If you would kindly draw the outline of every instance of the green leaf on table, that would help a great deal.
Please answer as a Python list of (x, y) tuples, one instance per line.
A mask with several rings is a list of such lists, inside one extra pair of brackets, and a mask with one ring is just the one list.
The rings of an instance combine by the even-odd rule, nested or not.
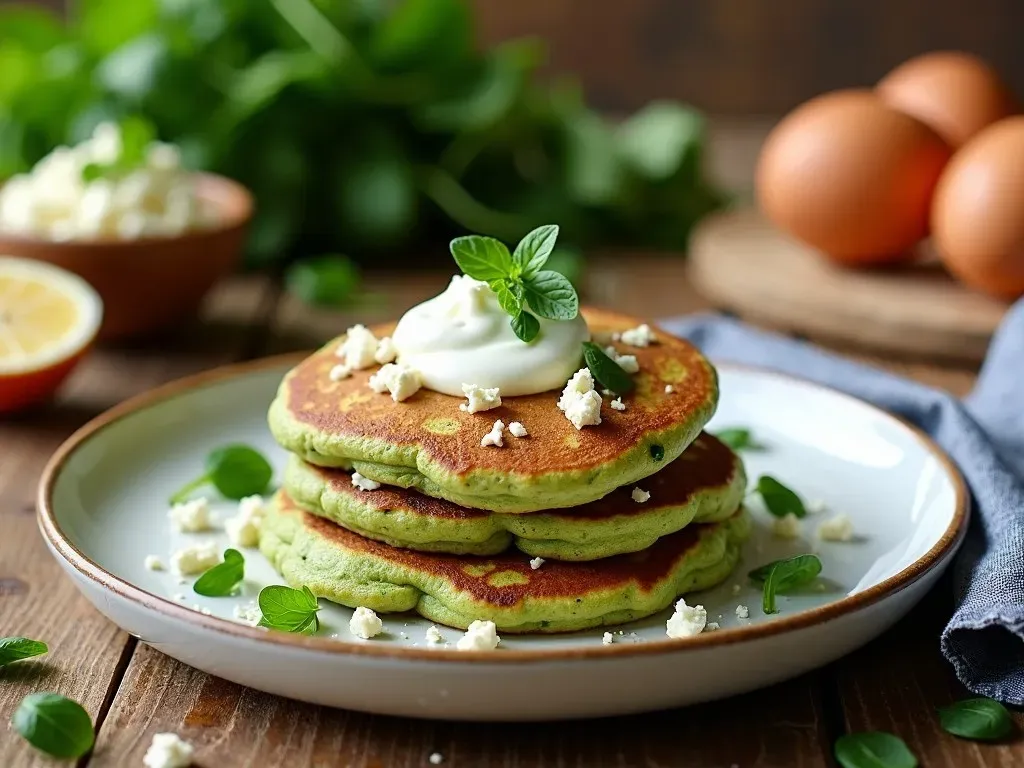
[(244, 577), (244, 558), (239, 551), (230, 548), (224, 551), (223, 561), (203, 573), (193, 585), (193, 590), (198, 594), (209, 597), (220, 597), (232, 595), (241, 583)]
[(474, 279), (486, 281), (502, 279), (510, 276), (512, 268), (512, 258), (506, 246), (500, 241), (490, 237), (475, 235), (468, 235), (451, 240), (450, 249), (457, 264), (463, 273)]
[(496, 295), (501, 309), (515, 319), (522, 311), (524, 298), (523, 286), (519, 281), (508, 279), (490, 281), (489, 285)]
[(43, 642), (21, 637), (6, 637), (0, 639), (0, 668), (13, 662), (42, 655), (48, 652), (48, 646)]
[(560, 228), (556, 225), (545, 225), (535, 229), (522, 238), (516, 247), (512, 255), (513, 264), (519, 275), (525, 279), (533, 278), (541, 271), (554, 249)]
[(629, 393), (634, 389), (635, 383), (628, 373), (605, 353), (601, 347), (592, 342), (583, 342), (584, 359), (587, 366), (593, 376), (602, 387), (620, 395)]
[(317, 614), (319, 606), (316, 598), (307, 586), (303, 586), (301, 590), (279, 585), (264, 587), (259, 594), (258, 602), (262, 615), (259, 625), (287, 632), (312, 634), (320, 628)]
[(769, 513), (776, 517), (784, 517), (789, 514), (793, 514), (798, 518), (803, 518), (807, 515), (804, 503), (796, 493), (773, 477), (768, 475), (763, 475), (758, 479), (755, 489), (761, 496)]
[(360, 283), (360, 270), (351, 259), (338, 255), (328, 255), (297, 262), (288, 269), (285, 282), (289, 291), (306, 303), (314, 306), (341, 307), (352, 303)]
[(539, 333), (540, 329), (539, 322), (533, 315), (526, 311), (522, 311), (511, 318), (510, 324), (517, 337), (521, 340), (528, 343), (534, 340)]
[(1008, 710), (1000, 703), (992, 699), (979, 697), (959, 701), (949, 706), (938, 710), (941, 725), (944, 730), (962, 738), (985, 741), (999, 740), (1008, 736), (1014, 731), (1014, 723)]
[(76, 702), (56, 693), (33, 693), (24, 698), (15, 712), (11, 721), (14, 728), (24, 739), (37, 749), (55, 757), (68, 759), (81, 757), (92, 748), (94, 741), (93, 724), (87, 712)]
[(549, 270), (542, 270), (523, 280), (526, 303), (542, 318), (563, 321), (575, 319), (579, 313), (579, 299), (571, 282), (562, 274)]
[(762, 446), (754, 440), (751, 430), (746, 428), (727, 428), (714, 433), (714, 436), (733, 450), (738, 451), (747, 449), (752, 450), (759, 450)]
[(204, 485), (211, 484), (226, 498), (237, 500), (253, 495), (260, 495), (264, 493), (273, 475), (273, 470), (269, 462), (260, 452), (246, 445), (232, 444), (214, 450), (207, 456), (204, 474), (184, 486), (170, 498), (171, 504), (180, 503), (187, 499), (191, 492)]
[(619, 126), (616, 137), (619, 153), (623, 160), (643, 176), (655, 181), (667, 180), (680, 169), (686, 159), (687, 153), (699, 148), (703, 141), (704, 122), (700, 112), (678, 103), (660, 101), (649, 104)]
[(777, 613), (775, 596), (811, 582), (821, 573), (822, 563), (815, 554), (803, 554), (786, 559), (771, 562), (749, 572), (748, 577), (763, 584), (763, 609), (766, 614)]
[(876, 731), (846, 734), (840, 737), (833, 746), (836, 759), (843, 768), (917, 768), (918, 762), (903, 740), (887, 732)]

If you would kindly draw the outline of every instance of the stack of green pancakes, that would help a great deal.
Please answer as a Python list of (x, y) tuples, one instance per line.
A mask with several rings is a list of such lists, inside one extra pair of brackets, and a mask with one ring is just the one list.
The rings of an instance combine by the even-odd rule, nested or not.
[[(291, 454), (282, 486), (262, 527), (261, 549), (289, 584), (350, 607), (364, 606), (379, 612), (415, 611), (433, 621), (464, 629), (477, 620), (491, 620), (502, 633), (559, 632), (620, 624), (659, 612), (685, 593), (712, 587), (730, 576), (751, 526), (742, 505), (747, 481), (741, 461), (726, 445), (701, 430), (714, 412), (718, 400), (717, 376), (711, 364), (689, 343), (660, 332), (650, 346), (634, 347), (611, 340), (640, 322), (635, 318), (596, 310), (582, 310), (594, 338), (638, 359), (634, 391), (621, 398), (625, 410), (610, 408), (611, 395), (604, 398), (600, 424), (577, 429), (558, 407), (559, 391), (503, 399), (500, 407), (472, 414), (459, 408), (459, 398), (423, 389), (401, 403), (367, 386), (375, 367), (335, 381), (331, 376), (341, 338), (330, 343), (288, 372), (269, 411), (272, 434)], [(501, 446), (481, 446), (481, 439), (498, 420), (522, 423), (529, 435), (519, 438), (506, 432)]]

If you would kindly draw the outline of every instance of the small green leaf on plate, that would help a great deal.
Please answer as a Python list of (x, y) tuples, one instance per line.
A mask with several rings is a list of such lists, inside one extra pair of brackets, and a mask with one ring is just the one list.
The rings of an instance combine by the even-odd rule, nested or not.
[(822, 563), (816, 555), (803, 554), (786, 559), (774, 561), (749, 572), (748, 577), (763, 584), (763, 608), (766, 614), (777, 613), (775, 596), (811, 582), (821, 573)]
[(311, 634), (319, 630), (318, 612), (319, 606), (316, 598), (307, 586), (300, 590), (280, 585), (272, 585), (264, 588), (259, 594), (258, 602), (262, 615), (259, 625), (287, 632)]
[(77, 702), (55, 693), (32, 693), (23, 699), (11, 720), (14, 729), (35, 748), (55, 757), (68, 759), (81, 757), (92, 748), (94, 741), (93, 724), (88, 714)]
[(875, 731), (848, 734), (838, 738), (834, 746), (834, 753), (837, 760), (843, 768), (917, 768), (918, 762), (903, 740), (887, 732)]
[(784, 517), (792, 512), (798, 519), (806, 516), (806, 509), (800, 497), (792, 490), (773, 477), (764, 474), (757, 481), (756, 490), (763, 498), (766, 508), (773, 516)]
[(214, 450), (207, 456), (205, 473), (182, 487), (170, 499), (171, 504), (183, 502), (193, 490), (208, 484), (213, 484), (224, 497), (231, 499), (238, 500), (248, 496), (263, 494), (272, 478), (273, 470), (266, 458), (257, 450), (248, 446), (239, 444), (231, 444)]
[(1014, 731), (1014, 724), (1009, 712), (1001, 703), (987, 698), (972, 698), (956, 702), (949, 707), (939, 708), (940, 723), (943, 729), (952, 734), (967, 739), (987, 741), (1003, 739)]
[(592, 342), (583, 342), (584, 358), (587, 366), (596, 380), (605, 388), (620, 395), (630, 393), (636, 385), (629, 374), (616, 363), (596, 344)]
[(238, 550), (228, 548), (224, 553), (223, 561), (202, 574), (193, 586), (193, 590), (198, 594), (209, 597), (220, 597), (232, 595), (244, 578), (244, 558)]
[(727, 428), (713, 434), (714, 436), (733, 450), (738, 451), (746, 449), (758, 449), (762, 447), (757, 443), (753, 439), (751, 430), (746, 428)]
[(21, 637), (6, 637), (0, 639), (0, 667), (4, 666), (13, 662), (45, 654), (49, 651), (47, 645), (43, 642)]

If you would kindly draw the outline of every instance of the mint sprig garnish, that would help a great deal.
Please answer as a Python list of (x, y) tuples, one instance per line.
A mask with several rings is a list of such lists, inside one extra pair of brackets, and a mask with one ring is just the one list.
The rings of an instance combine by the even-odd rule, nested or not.
[(318, 612), (319, 606), (317, 599), (306, 585), (300, 590), (280, 585), (274, 585), (263, 588), (258, 597), (258, 602), (262, 615), (259, 625), (281, 631), (308, 634), (315, 633), (319, 628)]
[(628, 373), (617, 363), (608, 356), (603, 349), (593, 342), (584, 342), (583, 346), (585, 363), (593, 376), (601, 386), (613, 392), (618, 395), (627, 394), (635, 388), (634, 382)]
[(245, 445), (235, 444), (221, 447), (214, 450), (206, 457), (204, 473), (178, 490), (170, 499), (170, 503), (175, 504), (184, 502), (194, 490), (209, 484), (213, 485), (226, 498), (238, 500), (248, 496), (263, 494), (269, 484), (273, 474), (273, 470), (269, 462), (258, 450)]
[(804, 518), (807, 514), (805, 505), (799, 496), (792, 490), (773, 477), (764, 474), (758, 480), (754, 491), (761, 495), (768, 512), (776, 517), (783, 517), (791, 513), (798, 518)]
[(193, 585), (193, 591), (201, 595), (209, 597), (220, 597), (232, 595), (244, 578), (244, 557), (239, 551), (230, 548), (225, 550), (223, 562), (205, 571)]
[(497, 294), (499, 305), (511, 317), (510, 324), (517, 337), (526, 342), (532, 341), (539, 334), (540, 326), (536, 316), (551, 320), (562, 321), (575, 319), (579, 312), (579, 300), (574, 287), (565, 276), (556, 271), (543, 269), (554, 248), (559, 231), (557, 225), (544, 225), (528, 233), (511, 254), (505, 245), (494, 238), (472, 235), (454, 239), (450, 245), (451, 252), (460, 269), (469, 277), (487, 282), (490, 288)]
[(46, 643), (22, 637), (5, 637), (0, 639), (0, 667), (21, 660), (45, 654), (49, 651)]
[(748, 575), (752, 580), (763, 583), (762, 607), (766, 614), (777, 613), (776, 594), (780, 594), (813, 581), (821, 573), (822, 563), (815, 554), (802, 554), (790, 558), (772, 562), (751, 571)]

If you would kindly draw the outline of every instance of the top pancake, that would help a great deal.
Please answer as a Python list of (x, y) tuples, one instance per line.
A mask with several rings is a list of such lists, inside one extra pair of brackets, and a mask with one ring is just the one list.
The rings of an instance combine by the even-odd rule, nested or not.
[[(423, 389), (402, 404), (369, 389), (368, 380), (377, 368), (355, 372), (351, 377), (334, 383), (327, 374), (338, 361), (334, 353), (344, 338), (334, 339), (287, 374), (269, 411), (270, 428), (280, 444), (312, 464), (351, 468), (378, 482), (409, 488), (468, 507), (511, 513), (575, 506), (597, 500), (618, 487), (649, 476), (679, 456), (713, 414), (718, 399), (717, 374), (709, 362), (690, 344), (655, 328), (659, 342), (643, 349), (615, 343), (620, 353), (636, 355), (641, 371), (632, 377), (637, 387), (623, 399), (628, 409), (619, 412), (604, 404), (601, 424), (577, 430), (557, 407), (559, 391), (504, 399), (502, 407), (471, 415), (458, 409), (462, 399)], [(601, 310), (583, 309), (594, 340), (606, 346), (612, 334), (637, 326), (640, 319)], [(530, 434), (520, 440), (506, 433), (504, 448), (480, 447), (480, 440), (496, 419), (522, 422)], [(394, 325), (373, 328), (378, 336), (388, 335)]]

